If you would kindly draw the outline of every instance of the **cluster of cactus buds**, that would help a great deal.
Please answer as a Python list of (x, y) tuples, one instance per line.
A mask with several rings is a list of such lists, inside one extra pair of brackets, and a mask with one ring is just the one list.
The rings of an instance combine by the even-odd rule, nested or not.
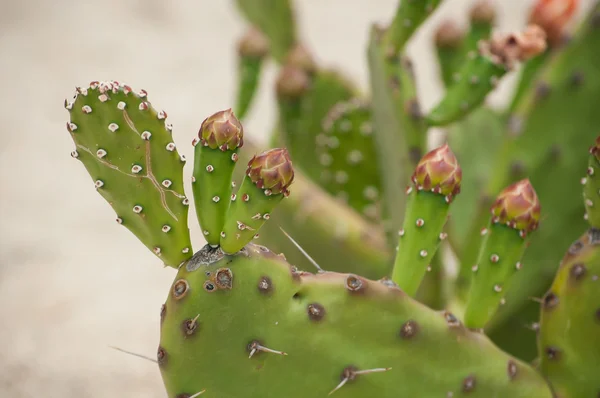
[[(298, 36), (291, 0), (236, 0), (251, 26), (238, 46), (239, 64), (236, 115), (246, 116), (260, 81), (262, 65), (272, 56), (280, 68), (275, 87), (279, 118), (272, 142), (276, 148), (263, 151), (256, 147), (230, 108), (206, 117), (195, 139), (192, 188), (198, 221), (207, 244), (194, 253), (187, 224), (188, 206), (182, 175), (185, 158), (177, 153), (166, 112), (155, 110), (146, 93), (117, 82), (93, 82), (64, 104), (71, 117), (66, 127), (76, 146), (71, 155), (84, 164), (96, 188), (117, 213), (117, 220), (177, 274), (160, 313), (160, 340), (156, 357), (169, 397), (377, 397), (422, 396), (590, 397), (599, 394), (600, 332), (600, 137), (596, 137), (600, 116), (594, 99), (600, 91), (600, 51), (600, 2), (596, 2), (574, 32), (568, 26), (579, 3), (575, 0), (537, 0), (521, 32), (495, 32), (496, 10), (492, 0), (475, 0), (469, 14), (469, 28), (463, 31), (452, 21), (443, 21), (434, 38), (445, 92), (441, 101), (427, 113), (421, 109), (413, 65), (404, 48), (416, 32), (438, 8), (442, 1), (402, 0), (388, 27), (373, 26), (367, 47), (371, 95), (365, 95), (339, 72), (322, 67)], [(516, 63), (523, 64), (515, 93), (506, 109), (491, 109), (484, 101), (504, 76), (516, 72)], [(428, 150), (429, 127), (447, 127), (446, 141)], [(567, 250), (557, 272), (553, 266)], [(534, 335), (522, 325), (533, 323)], [(538, 367), (528, 364), (537, 356)]]

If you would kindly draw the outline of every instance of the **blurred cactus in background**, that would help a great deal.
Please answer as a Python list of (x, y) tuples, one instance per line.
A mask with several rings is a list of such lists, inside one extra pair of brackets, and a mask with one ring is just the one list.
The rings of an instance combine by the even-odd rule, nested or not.
[[(186, 222), (189, 205), (182, 178), (185, 159), (178, 155), (165, 111), (157, 111), (145, 93), (118, 82), (93, 82), (64, 104), (71, 117), (66, 126), (76, 145), (72, 155), (84, 164), (98, 191), (116, 211), (118, 222), (132, 231), (150, 250), (177, 273), (160, 315), (161, 335), (156, 357), (169, 397), (356, 397), (440, 396), (597, 398), (600, 393), (600, 142), (600, 2), (595, 2), (576, 20), (577, 0), (535, 0), (526, 26), (515, 32), (497, 32), (494, 1), (474, 0), (466, 30), (451, 20), (441, 21), (434, 40), (444, 95), (429, 111), (422, 107), (416, 84), (418, 69), (405, 50), (413, 35), (438, 10), (441, 0), (401, 0), (388, 25), (374, 25), (368, 35), (369, 93), (364, 93), (340, 72), (320, 64), (298, 34), (292, 0), (236, 0), (249, 28), (238, 44), (238, 86), (233, 107), (206, 117), (195, 140), (192, 190), (197, 214), (207, 245), (194, 251)], [(252, 99), (261, 85), (263, 65), (272, 59), (280, 70), (275, 86), (278, 115), (267, 151), (244, 134), (243, 119), (252, 112)], [(506, 107), (490, 107), (486, 100), (503, 78), (518, 74), (516, 87)]]

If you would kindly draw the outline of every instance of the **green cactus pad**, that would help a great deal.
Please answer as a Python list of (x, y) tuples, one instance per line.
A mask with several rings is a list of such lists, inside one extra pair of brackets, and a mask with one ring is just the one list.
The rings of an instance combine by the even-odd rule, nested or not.
[(463, 56), (467, 57), (469, 52), (478, 50), (478, 43), (483, 40), (488, 40), (490, 36), (496, 20), (496, 12), (494, 2), (491, 0), (478, 0), (472, 7), (469, 14), (470, 20), (470, 28), (465, 40), (465, 45), (463, 49)]
[(327, 191), (349, 205), (372, 221), (378, 221), (380, 217), (380, 206), (379, 195), (381, 186), (371, 118), (371, 109), (368, 103), (356, 98), (351, 101), (337, 104), (330, 112), (324, 121), (324, 133), (318, 136), (316, 142), (316, 150), (317, 158), (323, 167), (321, 175), (322, 185)]
[(592, 228), (571, 246), (563, 260), (551, 288), (543, 298), (542, 303), (538, 344), (540, 356), (540, 370), (550, 382), (557, 397), (565, 398), (596, 397), (600, 392), (600, 332), (600, 230)]
[(540, 215), (540, 204), (536, 193), (528, 180), (522, 180), (506, 188), (498, 197), (492, 208), (492, 218), (487, 229), (482, 231), (484, 237), (479, 254), (478, 262), (472, 266), (474, 275), (465, 314), (465, 325), (471, 328), (479, 329), (483, 328), (496, 312), (498, 307), (505, 303), (504, 294), (510, 283), (515, 272), (522, 268), (521, 260), (525, 251), (528, 234), (537, 229)]
[(278, 62), (282, 62), (287, 54), (296, 43), (297, 38), (295, 14), (291, 0), (236, 0), (236, 5), (245, 17), (252, 25), (256, 26), (268, 37), (272, 55)]
[(442, 126), (452, 123), (465, 116), (481, 105), (487, 96), (496, 86), (499, 80), (514, 66), (515, 62), (526, 60), (539, 54), (546, 46), (544, 33), (538, 26), (530, 26), (522, 33), (516, 33), (504, 35), (498, 35), (487, 41), (480, 43), (479, 50), (468, 57), (456, 75), (457, 79), (450, 87), (442, 99), (430, 112), (426, 118), (429, 124), (433, 126)]
[(226, 253), (234, 254), (240, 250), (255, 237), (262, 225), (270, 218), (270, 214), (281, 200), (289, 194), (289, 187), (293, 181), (294, 174), (287, 150), (283, 149), (272, 149), (253, 157), (250, 161), (243, 181), (237, 192), (231, 196), (231, 204), (229, 208), (223, 229), (220, 235), (220, 247)]
[(412, 178), (414, 186), (407, 189), (409, 197), (403, 227), (399, 232), (399, 244), (392, 276), (392, 280), (404, 291), (410, 296), (414, 297), (441, 242), (445, 237), (443, 230), (446, 223), (449, 210), (449, 205), (453, 199), (460, 191), (462, 172), (456, 158), (447, 145), (445, 145), (426, 154), (417, 166)]
[(417, 96), (412, 64), (408, 58), (389, 54), (385, 49), (385, 45), (383, 40), (385, 32), (375, 26), (371, 31), (368, 53), (370, 80), (373, 93), (372, 108), (374, 124), (375, 140), (381, 173), (383, 193), (383, 211), (391, 244), (396, 240), (395, 232), (401, 227), (404, 215), (405, 201), (403, 189), (409, 182), (410, 173), (425, 151), (427, 135), (424, 121)]
[(456, 71), (463, 60), (461, 50), (464, 45), (465, 36), (464, 33), (454, 21), (450, 20), (446, 20), (437, 28), (435, 36), (435, 44), (441, 78), (447, 88), (454, 83)]
[(316, 275), (301, 272), (264, 247), (251, 244), (235, 256), (224, 256), (217, 250), (205, 248), (180, 269), (170, 291), (161, 318), (161, 337), (158, 352), (159, 367), (170, 398), (186, 396), (204, 390), (207, 397), (322, 397), (333, 396), (346, 397), (453, 396), (486, 397), (493, 396), (551, 398), (551, 393), (544, 381), (532, 368), (497, 349), (484, 335), (467, 331), (451, 313), (433, 311), (411, 299), (387, 280), (373, 281), (351, 274), (324, 273)]
[(269, 46), (268, 40), (259, 29), (253, 27), (246, 32), (238, 44), (238, 62), (237, 66), (238, 78), (238, 84), (235, 111), (240, 120), (243, 120), (249, 110), (259, 85), (262, 68), (265, 59), (268, 54)]
[(144, 90), (134, 94), (129, 86), (114, 81), (106, 82), (92, 82), (88, 88), (79, 88), (73, 102), (65, 101), (65, 106), (71, 115), (67, 128), (77, 147), (71, 155), (81, 161), (92, 178), (98, 192), (106, 199), (117, 214), (117, 221), (132, 232), (168, 266), (177, 267), (193, 255), (187, 220), (189, 201), (185, 195), (183, 183), (183, 166), (185, 159), (179, 155), (172, 137), (170, 125), (165, 122), (167, 115), (164, 111), (157, 112), (150, 103)]
[(210, 245), (217, 246), (220, 241), (220, 234), (223, 228), (232, 192), (232, 177), (237, 160), (239, 150), (243, 145), (243, 127), (232, 111), (228, 110), (218, 112), (205, 119), (199, 131), (198, 138), (194, 140), (195, 150), (195, 158), (192, 183), (195, 205), (198, 220), (206, 240)]
[(582, 181), (584, 185), (584, 196), (586, 211), (586, 217), (591, 226), (595, 228), (600, 228), (600, 135), (596, 140), (595, 144), (590, 148), (589, 163), (586, 176)]
[(386, 50), (391, 54), (395, 55), (401, 52), (411, 37), (423, 23), (436, 9), (442, 0), (402, 0), (397, 8), (395, 16), (389, 28), (385, 38), (386, 44)]

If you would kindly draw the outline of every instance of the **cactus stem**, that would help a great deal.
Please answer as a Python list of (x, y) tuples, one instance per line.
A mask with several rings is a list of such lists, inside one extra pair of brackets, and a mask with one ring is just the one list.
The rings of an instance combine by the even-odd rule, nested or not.
[(277, 354), (280, 355), (285, 356), (289, 355), (286, 352), (270, 349), (262, 345), (260, 341), (256, 340), (252, 340), (247, 346), (247, 349), (250, 353), (248, 358), (252, 358), (257, 352), (261, 352)]
[(150, 361), (154, 363), (158, 363), (158, 361), (157, 360), (144, 355), (125, 350), (121, 348), (114, 346), (108, 346), (111, 348), (126, 354), (133, 356)]
[(365, 370), (359, 370), (353, 366), (347, 366), (343, 371), (341, 375), (341, 382), (327, 395), (331, 395), (340, 389), (347, 383), (355, 380), (358, 375), (362, 375), (372, 373), (384, 372), (388, 371), (392, 369), (391, 367), (387, 368), (377, 368)]
[(320, 266), (307, 252), (307, 251), (302, 248), (299, 243), (290, 236), (284, 229), (280, 227), (280, 229), (283, 233), (292, 243), (302, 254), (312, 265), (314, 265), (318, 272), (321, 273), (325, 271)]

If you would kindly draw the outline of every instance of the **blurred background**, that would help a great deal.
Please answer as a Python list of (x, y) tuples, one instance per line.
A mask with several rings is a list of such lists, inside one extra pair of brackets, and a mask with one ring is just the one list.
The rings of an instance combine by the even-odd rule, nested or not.
[[(84, 86), (92, 80), (117, 80), (148, 91), (153, 105), (168, 112), (180, 153), (192, 160), (192, 141), (204, 117), (233, 105), (235, 90), (235, 43), (247, 27), (231, 0), (175, 0), (170, 2), (155, 0), (55, 1), (33, 0), (16, 2), (3, 1), (0, 14), (0, 114), (3, 125), (0, 150), (0, 325), (0, 397), (90, 397), (166, 397), (156, 364), (110, 349), (115, 346), (153, 357), (158, 343), (158, 314), (175, 272), (167, 268), (128, 231), (115, 223), (113, 209), (96, 193), (84, 167), (68, 156), (74, 146), (64, 126), (68, 116), (62, 102), (73, 95), (75, 86)], [(398, 0), (295, 0), (301, 34), (319, 62), (340, 68), (365, 89), (368, 79), (365, 56), (368, 27), (373, 22), (390, 22)], [(464, 23), (473, 0), (446, 0), (408, 47), (418, 72), (418, 86), (426, 110), (442, 95), (432, 50), (433, 27), (444, 17)], [(271, 65), (263, 79), (262, 90), (245, 125), (246, 133), (264, 143), (275, 117), (273, 85), (275, 70)], [(497, 0), (499, 30), (523, 27), (532, 0)], [(507, 78), (490, 100), (500, 104), (512, 81)], [(196, 250), (202, 246), (203, 238), (195, 222), (189, 222)], [(195, 221), (195, 214), (190, 206), (190, 220)], [(186, 168), (188, 182), (192, 167)]]

